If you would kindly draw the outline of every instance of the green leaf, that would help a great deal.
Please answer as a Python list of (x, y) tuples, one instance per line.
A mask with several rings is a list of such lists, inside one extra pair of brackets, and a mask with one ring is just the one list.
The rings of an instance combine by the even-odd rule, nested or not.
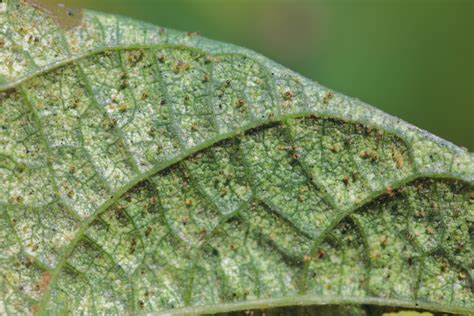
[(55, 314), (211, 313), (299, 305), (332, 305), (363, 315), (369, 306), (403, 307), (467, 314), (474, 309), (473, 283), (474, 159), (469, 152), (354, 99), (338, 94), (249, 50), (205, 39), (198, 34), (173, 31), (116, 16), (87, 11), (74, 23), (39, 5), (9, 0), (5, 12), (0, 13), (0, 190), (0, 314), (34, 313)]

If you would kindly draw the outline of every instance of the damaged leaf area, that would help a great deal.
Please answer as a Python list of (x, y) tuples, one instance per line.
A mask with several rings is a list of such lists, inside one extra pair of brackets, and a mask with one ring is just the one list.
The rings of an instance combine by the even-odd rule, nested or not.
[(182, 33), (111, 15), (85, 11), (79, 26), (67, 28), (31, 2), (9, 1), (0, 16), (0, 314), (70, 314), (211, 313), (301, 305), (333, 305), (357, 315), (366, 315), (363, 306), (384, 306), (466, 314), (474, 309), (473, 281), (474, 163), (473, 154), (354, 99), (338, 94), (249, 50), (208, 40), (194, 33)]

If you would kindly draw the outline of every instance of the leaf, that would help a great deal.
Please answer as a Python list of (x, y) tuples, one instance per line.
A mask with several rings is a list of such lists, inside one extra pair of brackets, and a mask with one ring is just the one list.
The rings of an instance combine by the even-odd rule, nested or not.
[(0, 101), (0, 313), (88, 314), (185, 313), (209, 313), (300, 305), (338, 305), (363, 315), (365, 309), (357, 306), (395, 306), (466, 314), (474, 309), (473, 284), (474, 158), (468, 152), (361, 102), (332, 91), (246, 49), (207, 40), (197, 34), (173, 31), (112, 15), (85, 11), (79, 25), (72, 27), (38, 4), (9, 1), (5, 12), (0, 14)]

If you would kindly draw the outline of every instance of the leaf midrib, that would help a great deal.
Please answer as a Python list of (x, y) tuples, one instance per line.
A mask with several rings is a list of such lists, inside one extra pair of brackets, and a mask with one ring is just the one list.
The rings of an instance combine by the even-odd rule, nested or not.
[(157, 315), (165, 315), (170, 316), (177, 315), (181, 316), (188, 315), (215, 314), (238, 311), (251, 310), (266, 310), (280, 307), (295, 306), (328, 305), (370, 305), (384, 307), (393, 307), (413, 309), (418, 309), (453, 314), (471, 315), (471, 311), (467, 308), (462, 308), (452, 305), (439, 304), (428, 302), (419, 301), (415, 302), (406, 300), (388, 299), (376, 297), (333, 296), (320, 296), (316, 294), (304, 294), (306, 295), (289, 296), (245, 301), (193, 307), (192, 306), (174, 309), (170, 309), (157, 312)]

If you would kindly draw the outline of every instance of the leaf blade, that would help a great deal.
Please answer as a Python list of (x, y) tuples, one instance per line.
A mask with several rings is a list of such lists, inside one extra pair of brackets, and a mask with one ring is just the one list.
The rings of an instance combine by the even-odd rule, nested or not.
[[(209, 313), (221, 299), (229, 309), (287, 302), (288, 294), (313, 291), (300, 299), (321, 304), (337, 294), (339, 302), (376, 303), (379, 297), (388, 304), (434, 306), (440, 310), (460, 312), (469, 311), (472, 294), (468, 245), (453, 252), (462, 242), (470, 244), (473, 207), (470, 195), (474, 174), (474, 160), (469, 153), (353, 99), (337, 94), (245, 49), (209, 41), (195, 35), (165, 30), (108, 15), (86, 11), (82, 27), (64, 32), (39, 11), (24, 4), (14, 11), (6, 27), (21, 32), (22, 14), (32, 13), (38, 19), (31, 30), (34, 37), (48, 29), (58, 36), (51, 42), (41, 42), (37, 51), (27, 50), (15, 65), (13, 73), (2, 68), (1, 74), (9, 80), (1, 86), (2, 106), (10, 134), (6, 134), (5, 154), (20, 167), (7, 174), (2, 197), (4, 222), (19, 241), (5, 248), (11, 253), (3, 267), (3, 279), (23, 287), (19, 292), (6, 285), (4, 295), (26, 295), (34, 302), (20, 308), (31, 311), (57, 311), (69, 304), (86, 310), (125, 312), (154, 311), (186, 305), (207, 306)], [(405, 289), (410, 295), (395, 291), (384, 272), (404, 268), (413, 259), (419, 269), (428, 261), (429, 277), (417, 271)], [(377, 212), (384, 214), (387, 236), (380, 232), (360, 233), (378, 220), (369, 209), (375, 202)], [(43, 213), (46, 209), (59, 216), (59, 230), (51, 229), (52, 219), (33, 220), (19, 211)], [(388, 268), (391, 262), (373, 262), (408, 247), (417, 258), (399, 256), (397, 268)], [(459, 212), (460, 235), (436, 209)], [(397, 218), (410, 218), (419, 225), (395, 231), (390, 227), (400, 227)], [(436, 278), (443, 276), (454, 289), (450, 301)], [(426, 204), (430, 197), (418, 196), (419, 192), (441, 190), (443, 195), (432, 195), (437, 208)], [(448, 231), (455, 241), (432, 239), (438, 229)], [(371, 287), (365, 260), (379, 274)], [(159, 287), (140, 283), (140, 272), (155, 280)], [(388, 208), (407, 208), (413, 212), (393, 217)], [(311, 278), (311, 273), (327, 269), (323, 283)], [(7, 44), (6, 57), (18, 56), (18, 46)], [(30, 270), (29, 255), (46, 265)], [(90, 283), (99, 288), (100, 303), (92, 304), (94, 293)], [(34, 271), (26, 278), (13, 277), (12, 271)], [(412, 232), (414, 241), (389, 243)], [(428, 212), (429, 222), (422, 222), (413, 211)], [(60, 57), (49, 55), (49, 47), (60, 47)], [(148, 229), (168, 232), (154, 239)], [(13, 260), (26, 261), (21, 268), (12, 268)], [(336, 293), (327, 285), (345, 283)], [(340, 261), (335, 272), (328, 259)], [(429, 259), (430, 250), (443, 265)], [(356, 300), (347, 299), (356, 293), (362, 296)], [(56, 241), (52, 246), (46, 242), (48, 237)], [(433, 210), (416, 210), (422, 206)]]

